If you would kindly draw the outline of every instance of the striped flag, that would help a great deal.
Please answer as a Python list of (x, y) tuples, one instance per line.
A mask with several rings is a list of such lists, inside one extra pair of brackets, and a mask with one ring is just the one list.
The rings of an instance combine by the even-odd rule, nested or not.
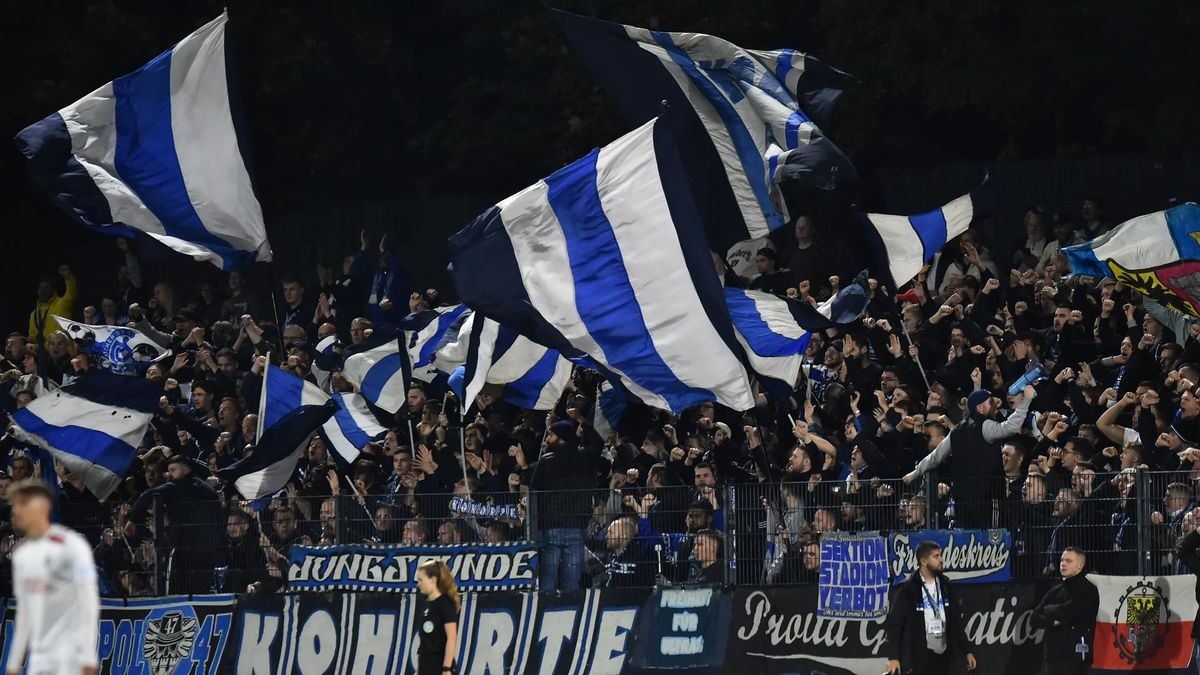
[(556, 404), (570, 379), (572, 365), (557, 351), (538, 344), (520, 335), (514, 330), (473, 313), (468, 319), (470, 326), (463, 326), (469, 330), (467, 354), (464, 364), (456, 368), (449, 379), (450, 386), (468, 406), (483, 390), (486, 384), (503, 387), (496, 397), (523, 409), (538, 410), (551, 410)]
[(865, 271), (853, 282), (832, 298), (815, 308), (805, 302), (787, 299), (768, 293), (737, 288), (725, 288), (725, 295), (739, 340), (745, 349), (752, 368), (760, 377), (764, 385), (780, 396), (786, 397), (797, 384), (805, 352), (813, 332), (854, 322), (862, 316), (868, 301)]
[(718, 37), (698, 33), (664, 32), (592, 19), (557, 11), (558, 22), (593, 74), (611, 94), (630, 123), (640, 125), (660, 114), (664, 102), (673, 110), (686, 111), (677, 130), (681, 135), (680, 153), (692, 184), (706, 186), (695, 196), (701, 212), (709, 218), (709, 238), (723, 252), (740, 240), (763, 237), (789, 222), (775, 184), (781, 178), (796, 179), (817, 190), (856, 191), (858, 180), (855, 168), (843, 152), (821, 132), (815, 119), (824, 119), (844, 86), (854, 81), (852, 77), (795, 50), (749, 51)]
[(239, 140), (227, 75), (227, 17), (224, 13), (136, 71), (109, 82), (92, 93), (20, 132), (15, 139), (22, 153), (30, 159), (32, 175), (63, 210), (87, 228), (130, 239), (139, 231), (180, 253), (230, 271), (255, 260), (270, 261), (271, 255), (261, 212), (242, 153), (244, 141)]
[(400, 411), (406, 404), (408, 387), (411, 377), (411, 369), (408, 350), (404, 347), (405, 337), (403, 333), (398, 336), (375, 337), (364, 344), (346, 349), (342, 375), (357, 388), (369, 403), (393, 415)]
[(253, 500), (272, 495), (283, 489), (293, 474), (298, 461), (312, 436), (337, 412), (337, 404), (314, 384), (268, 363), (264, 372), (259, 404), (257, 442), (252, 453), (217, 473), (220, 477), (233, 482), (237, 490), (245, 499)]
[(1192, 637), (1193, 621), (1197, 613), (1196, 578), (1193, 574), (1154, 577), (1116, 576), (1089, 574), (1087, 579), (1097, 587), (1100, 599), (1093, 643), (1092, 672), (1129, 671), (1183, 672), (1184, 667), (1190, 672), (1196, 667), (1193, 662), (1194, 642)]
[(994, 190), (987, 181), (979, 188), (950, 202), (939, 208), (925, 213), (907, 216), (876, 214), (863, 214), (874, 259), (873, 269), (886, 287), (893, 290), (913, 279), (925, 263), (929, 262), (946, 243), (964, 233), (975, 219), (985, 217), (993, 211), (996, 199)]
[(312, 373), (316, 379), (318, 387), (325, 389), (334, 370), (340, 368), (341, 359), (337, 349), (339, 343), (337, 334), (327, 336), (319, 341), (316, 346), (311, 368)]
[(78, 476), (98, 499), (104, 500), (119, 486), (129, 468), (144, 437), (162, 392), (161, 386), (143, 378), (121, 376), (101, 370), (92, 370), (71, 384), (35, 399), (27, 406), (12, 414), (13, 434), (22, 441), (48, 450), (74, 474)]
[(1063, 249), (1074, 275), (1110, 277), (1167, 307), (1194, 317), (1200, 317), (1200, 206), (1190, 202), (1173, 208), (1137, 217), (1122, 224), (1095, 240)]
[(59, 325), (84, 353), (92, 357), (100, 369), (123, 375), (143, 375), (152, 363), (164, 355), (168, 351), (140, 331), (122, 326), (89, 325), (52, 315)]
[(606, 440), (619, 432), (621, 421), (627, 404), (622, 393), (608, 382), (602, 382), (597, 393), (597, 399), (588, 416), (589, 422), (601, 438)]
[(321, 427), (320, 434), (331, 455), (344, 467), (348, 466), (358, 459), (363, 447), (388, 430), (380, 425), (360, 393), (336, 393), (331, 394), (331, 398), (339, 407), (336, 413)]
[(404, 320), (406, 325), (400, 326), (409, 330), (408, 348), (409, 358), (412, 364), (412, 378), (431, 384), (437, 377), (440, 370), (434, 365), (434, 358), (437, 351), (448, 339), (454, 339), (455, 333), (451, 330), (469, 310), (464, 303), (417, 313)]
[(754, 407), (754, 397), (717, 277), (666, 122), (661, 119), (648, 123), (491, 208), (451, 238), (452, 272), (460, 297), (476, 311), (595, 370), (648, 405), (677, 412), (704, 401), (716, 401), (740, 411)]

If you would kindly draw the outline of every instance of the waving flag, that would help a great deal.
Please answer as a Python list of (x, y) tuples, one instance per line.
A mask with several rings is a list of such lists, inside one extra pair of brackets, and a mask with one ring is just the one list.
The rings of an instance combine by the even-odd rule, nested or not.
[(439, 347), (449, 339), (453, 339), (455, 335), (452, 329), (465, 313), (469, 311), (466, 305), (458, 304), (417, 313), (405, 320), (405, 326), (409, 331), (408, 351), (412, 367), (412, 377), (426, 383), (434, 382), (440, 371), (434, 364), (434, 357)]
[(451, 238), (452, 272), (460, 296), (474, 310), (595, 369), (649, 405), (677, 412), (704, 401), (716, 401), (740, 411), (754, 407), (754, 398), (713, 264), (673, 145), (674, 135), (658, 119), (591, 153), (495, 206)]
[(357, 388), (368, 402), (389, 413), (394, 415), (406, 405), (407, 391), (411, 376), (411, 369), (408, 350), (404, 347), (405, 337), (403, 333), (398, 336), (374, 337), (363, 345), (347, 348), (342, 375)]
[(619, 431), (622, 418), (627, 404), (622, 393), (608, 382), (602, 382), (598, 390), (596, 401), (588, 415), (589, 422), (601, 438), (607, 440)]
[(226, 14), (221, 15), (136, 71), (107, 83), (92, 93), (20, 132), (16, 139), (21, 152), (31, 160), (31, 174), (54, 199), (58, 206), (87, 228), (129, 239), (140, 231), (176, 251), (230, 271), (253, 261), (272, 259), (262, 215), (243, 157), (227, 77)]
[(337, 351), (339, 344), (336, 334), (321, 339), (316, 345), (311, 370), (320, 388), (324, 389), (334, 371), (340, 367), (341, 361), (340, 355)]
[(807, 303), (762, 292), (735, 288), (725, 288), (725, 295), (739, 340), (745, 348), (752, 368), (777, 395), (786, 397), (796, 385), (806, 349), (813, 332), (857, 321), (862, 315), (867, 305), (866, 272), (829, 300), (815, 308)]
[(1092, 672), (1101, 673), (1120, 671), (1192, 672), (1196, 667), (1194, 660), (1193, 620), (1197, 613), (1196, 578), (1194, 574), (1147, 577), (1089, 574), (1087, 578), (1098, 589), (1100, 602), (1095, 627)]
[(556, 405), (570, 379), (572, 365), (555, 350), (542, 346), (491, 320), (472, 313), (468, 319), (470, 333), (465, 363), (457, 368), (448, 381), (462, 401), (471, 402), (488, 384), (502, 387), (497, 397), (523, 409), (550, 410)]
[(78, 476), (98, 499), (104, 500), (119, 486), (129, 468), (144, 437), (162, 392), (162, 386), (143, 378), (127, 377), (100, 370), (91, 370), (73, 383), (32, 401), (29, 405), (12, 413), (13, 433), (18, 439), (48, 450), (74, 474)]
[(994, 188), (986, 181), (979, 188), (948, 203), (938, 209), (917, 215), (905, 216), (878, 214), (865, 214), (862, 218), (866, 221), (875, 259), (873, 267), (877, 276), (883, 280), (884, 285), (893, 290), (913, 279), (924, 264), (931, 260), (946, 243), (965, 232), (975, 219), (985, 217), (993, 211), (996, 200)]
[(1190, 202), (1173, 208), (1137, 217), (1122, 224), (1093, 241), (1063, 249), (1073, 274), (1101, 277), (1108, 276), (1167, 307), (1200, 318), (1200, 207)]
[(387, 429), (378, 423), (361, 394), (332, 393), (331, 398), (338, 406), (336, 413), (321, 427), (320, 434), (332, 456), (343, 466), (348, 466), (358, 459), (363, 447), (382, 434), (386, 433)]
[(83, 352), (92, 357), (101, 369), (121, 375), (144, 375), (150, 364), (162, 356), (166, 351), (155, 342), (139, 331), (121, 326), (90, 325), (77, 322), (54, 315), (54, 319)]
[(257, 442), (253, 453), (217, 473), (222, 477), (233, 482), (238, 491), (245, 499), (253, 500), (272, 495), (284, 488), (294, 472), (297, 462), (312, 437), (338, 410), (337, 404), (314, 384), (268, 363), (264, 373), (259, 405)]
[(656, 31), (556, 12), (559, 23), (594, 75), (610, 93), (631, 123), (640, 125), (660, 114), (664, 102), (672, 109), (690, 112), (680, 120), (680, 153), (692, 184), (706, 186), (695, 196), (701, 212), (710, 218), (709, 238), (722, 252), (738, 241), (761, 237), (786, 225), (789, 219), (773, 186), (781, 177), (795, 179), (819, 190), (855, 190), (858, 180), (853, 164), (835, 144), (821, 132), (813, 118), (826, 116), (840, 92), (853, 78), (795, 50), (747, 51), (725, 40), (705, 34)]

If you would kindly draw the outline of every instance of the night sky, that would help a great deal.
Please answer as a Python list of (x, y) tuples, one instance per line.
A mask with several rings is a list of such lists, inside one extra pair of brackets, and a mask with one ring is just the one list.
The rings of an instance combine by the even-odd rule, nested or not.
[[(928, 209), (958, 195), (988, 171), (1002, 184), (1009, 210), (997, 240), (1014, 237), (1022, 207), (1036, 201), (1073, 210), (1088, 191), (1104, 195), (1114, 220), (1165, 207), (1171, 199), (1195, 201), (1200, 184), (1200, 46), (1200, 3), (1014, 2), (653, 2), (558, 2), (563, 10), (660, 29), (707, 32), (752, 48), (794, 47), (855, 75), (862, 83), (842, 98), (827, 133), (854, 159), (867, 185), (862, 208), (906, 212)], [(445, 238), (484, 208), (629, 129), (565, 42), (541, 2), (254, 2), (231, 0), (228, 5), (257, 188), (280, 272), (313, 277), (318, 259), (335, 259), (356, 248), (359, 228), (390, 235), (403, 259), (425, 284), (447, 284)], [(0, 53), (7, 68), (0, 132), (11, 139), (19, 130), (142, 64), (220, 12), (225, 2), (6, 2), (0, 32)], [(23, 159), (11, 144), (1, 153), (4, 300), (0, 300), (0, 329), (24, 329), (38, 276), (68, 262), (86, 281), (79, 308), (110, 288), (119, 257), (112, 239), (85, 230), (57, 211), (27, 177)], [(148, 262), (149, 275), (196, 279), (213, 275), (216, 269), (173, 256)], [(261, 265), (251, 271), (261, 283), (267, 276)]]

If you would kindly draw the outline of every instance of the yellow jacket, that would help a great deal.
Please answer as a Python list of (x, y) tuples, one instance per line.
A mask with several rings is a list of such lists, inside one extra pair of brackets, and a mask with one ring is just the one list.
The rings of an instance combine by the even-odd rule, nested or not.
[(51, 315), (58, 315), (68, 319), (72, 316), (77, 296), (77, 282), (73, 274), (69, 273), (64, 276), (65, 284), (65, 292), (62, 296), (56, 295), (46, 302), (38, 301), (30, 316), (28, 337), (32, 340), (38, 340), (43, 347), (48, 347), (48, 336), (61, 328)]

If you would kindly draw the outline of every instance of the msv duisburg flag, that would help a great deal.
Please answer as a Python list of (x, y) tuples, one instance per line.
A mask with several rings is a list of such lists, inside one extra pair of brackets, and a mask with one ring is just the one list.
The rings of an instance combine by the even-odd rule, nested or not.
[(119, 486), (129, 468), (144, 437), (162, 393), (162, 386), (144, 378), (122, 376), (93, 368), (73, 383), (33, 400), (28, 406), (13, 413), (14, 435), (20, 440), (47, 449), (73, 473), (79, 477), (97, 498), (104, 500)]
[(469, 311), (466, 305), (458, 304), (417, 313), (405, 319), (403, 327), (409, 330), (408, 348), (409, 358), (412, 365), (412, 378), (431, 384), (437, 377), (440, 372), (433, 361), (437, 350), (449, 339), (454, 339), (455, 333), (451, 330), (465, 313)]
[(90, 325), (77, 322), (55, 315), (54, 318), (59, 325), (76, 344), (79, 349), (94, 359), (100, 369), (122, 375), (144, 375), (150, 364), (165, 354), (164, 349), (140, 331), (122, 326)]
[(59, 207), (86, 227), (116, 236), (132, 238), (140, 231), (176, 251), (227, 270), (239, 268), (251, 261), (272, 259), (262, 215), (243, 156), (230, 96), (226, 34), (227, 17), (224, 13), (136, 71), (109, 82), (92, 93), (18, 133), (16, 140), (21, 152), (30, 159), (32, 176), (48, 191)]
[(806, 302), (784, 298), (765, 292), (733, 288), (725, 288), (726, 299), (739, 340), (745, 348), (751, 368), (776, 395), (786, 396), (797, 384), (806, 349), (813, 332), (859, 320), (865, 310), (869, 298), (864, 271), (856, 280), (833, 297), (815, 308)]
[(358, 389), (369, 403), (393, 415), (403, 408), (407, 401), (407, 390), (411, 377), (411, 365), (405, 343), (407, 339), (404, 332), (397, 335), (376, 335), (362, 345), (346, 349), (342, 375)]
[(699, 33), (657, 31), (556, 12), (560, 25), (600, 83), (615, 99), (628, 121), (639, 125), (660, 114), (662, 105), (691, 113), (679, 117), (680, 153), (693, 184), (706, 186), (696, 196), (713, 245), (723, 252), (738, 241), (762, 237), (786, 225), (789, 220), (775, 185), (780, 179), (793, 179), (818, 190), (857, 190), (858, 176), (848, 157), (821, 131), (814, 119), (826, 117), (835, 99), (853, 78), (795, 50), (749, 51), (718, 37)]
[(755, 407), (750, 382), (688, 184), (674, 147), (674, 136), (660, 118), (585, 156), (492, 208), (451, 238), (452, 272), (460, 297), (475, 311), (604, 374), (610, 381), (651, 406), (676, 412), (705, 401), (716, 401), (740, 411)]
[(534, 342), (516, 332), (476, 313), (471, 313), (464, 325), (469, 332), (465, 362), (450, 375), (449, 384), (458, 396), (469, 406), (488, 384), (500, 387), (496, 396), (522, 409), (549, 410), (554, 408), (570, 380), (572, 365), (559, 352)]
[(1167, 307), (1200, 318), (1200, 206), (1190, 202), (1173, 208), (1133, 218), (1095, 240), (1063, 249), (1074, 275), (1101, 277), (1108, 276)]
[(380, 425), (360, 393), (335, 393), (331, 394), (331, 399), (339, 406), (335, 414), (321, 427), (320, 434), (330, 454), (342, 467), (347, 467), (357, 460), (364, 446), (387, 432), (386, 427)]

